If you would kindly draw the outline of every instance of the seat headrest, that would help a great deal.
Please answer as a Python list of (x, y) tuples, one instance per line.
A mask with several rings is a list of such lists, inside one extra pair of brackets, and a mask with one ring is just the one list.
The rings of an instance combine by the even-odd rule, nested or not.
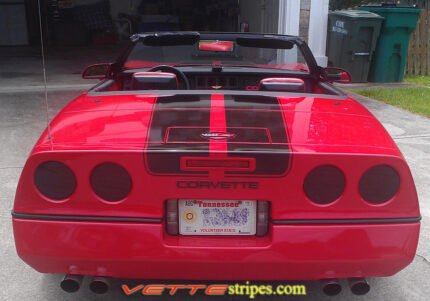
[(135, 90), (175, 90), (179, 87), (176, 75), (172, 73), (158, 72), (137, 72), (133, 74), (132, 81), (132, 89)]
[(301, 93), (305, 93), (305, 83), (303, 79), (297, 78), (265, 78), (260, 81), (259, 86), (259, 91), (277, 91), (284, 92)]

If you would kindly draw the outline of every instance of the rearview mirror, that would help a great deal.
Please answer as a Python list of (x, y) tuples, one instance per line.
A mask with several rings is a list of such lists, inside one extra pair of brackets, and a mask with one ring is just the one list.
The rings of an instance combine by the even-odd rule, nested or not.
[(343, 69), (334, 67), (328, 67), (323, 69), (322, 74), (322, 78), (327, 81), (331, 82), (342, 83), (346, 84), (347, 83), (351, 83), (352, 79), (351, 74), (347, 71)]
[(97, 64), (91, 65), (85, 68), (82, 74), (82, 78), (87, 79), (106, 79), (109, 75), (111, 68), (112, 64), (108, 63), (104, 63), (100, 64)]

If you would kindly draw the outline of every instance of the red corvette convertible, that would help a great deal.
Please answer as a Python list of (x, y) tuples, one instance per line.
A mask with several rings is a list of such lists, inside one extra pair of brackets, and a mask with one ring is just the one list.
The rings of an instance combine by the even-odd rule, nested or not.
[(226, 33), (167, 32), (134, 35), (128, 48), (115, 63), (89, 66), (84, 72), (84, 78), (101, 78), (102, 82), (69, 103), (54, 119), (35, 145), (21, 174), (13, 210), (13, 225), (17, 251), (22, 260), (40, 272), (67, 275), (60, 286), (70, 292), (78, 290), (84, 276), (93, 276), (89, 286), (95, 293), (107, 292), (109, 278), (241, 281), (246, 280), (322, 280), (326, 294), (335, 295), (341, 291), (340, 279), (348, 279), (353, 294), (365, 294), (370, 288), (365, 278), (390, 276), (405, 268), (414, 258), (419, 237), (420, 214), (416, 189), (407, 163), (396, 145), (381, 124), (362, 105), (333, 86), (332, 82), (349, 82), (349, 74), (341, 69), (319, 67), (307, 45), (299, 38), (293, 36)]

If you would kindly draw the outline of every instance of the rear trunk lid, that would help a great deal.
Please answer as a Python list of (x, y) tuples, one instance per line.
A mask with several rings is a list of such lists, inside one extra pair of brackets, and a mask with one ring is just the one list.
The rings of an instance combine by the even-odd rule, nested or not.
[[(380, 123), (361, 105), (349, 98), (335, 97), (322, 98), (310, 96), (276, 96), (232, 93), (228, 95), (220, 94), (196, 95), (189, 94), (167, 95), (122, 95), (82, 96), (71, 103), (61, 112), (51, 124), (52, 142), (45, 135), (40, 141), (39, 145), (51, 145), (53, 149), (108, 150), (142, 150), (152, 155), (169, 160), (172, 170), (179, 170), (178, 154), (207, 157), (216, 154), (223, 154), (229, 157), (235, 157), (248, 154), (256, 160), (256, 173), (271, 172), (281, 175), (288, 169), (291, 153), (299, 152), (312, 153), (362, 153), (399, 155), (397, 147)], [(154, 172), (162, 172), (162, 167), (153, 166)], [(261, 159), (265, 160), (263, 168)]]

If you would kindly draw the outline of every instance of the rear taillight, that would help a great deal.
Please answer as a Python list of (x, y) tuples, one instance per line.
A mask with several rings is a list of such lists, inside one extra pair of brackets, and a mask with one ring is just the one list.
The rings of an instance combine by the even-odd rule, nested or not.
[(400, 185), (400, 177), (395, 169), (387, 165), (378, 165), (371, 168), (364, 173), (360, 180), (359, 187), (359, 191), (362, 198), (366, 201), (372, 204), (381, 204), (387, 202), (393, 198), (397, 193), (399, 189)]
[(92, 171), (90, 179), (91, 185), (93, 190), (96, 194), (99, 197), (103, 200), (110, 202), (118, 202), (126, 198), (130, 192), (132, 187), (132, 181), (130, 176), (126, 169), (121, 166), (117, 164), (111, 163), (104, 163), (99, 165)]
[(313, 202), (320, 205), (326, 205), (331, 203), (337, 200), (343, 193), (345, 189), (345, 177), (342, 171), (337, 168), (337, 167), (329, 165), (323, 165), (325, 166), (320, 166), (312, 170), (306, 177), (304, 183), (304, 191), (308, 198)]
[(59, 201), (68, 199), (74, 192), (76, 188), (76, 179), (74, 174), (72, 170), (67, 166), (63, 163), (55, 161), (48, 161), (39, 165), (36, 170), (34, 176), (34, 181), (35, 185), (41, 194), (48, 198), (52, 200)]

